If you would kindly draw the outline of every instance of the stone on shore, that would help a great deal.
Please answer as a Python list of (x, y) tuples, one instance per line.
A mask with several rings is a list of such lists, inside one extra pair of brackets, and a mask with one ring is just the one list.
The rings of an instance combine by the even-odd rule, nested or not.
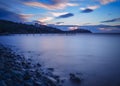
[(70, 78), (70, 81), (73, 83), (77, 84), (81, 83), (81, 79), (74, 74), (72, 73), (69, 74)]

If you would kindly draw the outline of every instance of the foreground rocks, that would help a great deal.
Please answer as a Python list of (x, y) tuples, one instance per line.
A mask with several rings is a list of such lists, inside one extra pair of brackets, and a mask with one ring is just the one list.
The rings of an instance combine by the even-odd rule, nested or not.
[(59, 76), (53, 74), (53, 73), (51, 72), (55, 70), (52, 68), (48, 68), (49, 72), (47, 71), (43, 71), (43, 67), (42, 69), (41, 64), (37, 63), (37, 64), (32, 63), (32, 60), (30, 59), (25, 59), (24, 56), (14, 54), (16, 53), (12, 51), (12, 50), (1, 45), (0, 46), (0, 86), (61, 86), (62, 83), (60, 83), (61, 81), (59, 77)]
[(70, 78), (69, 78), (72, 83), (79, 84), (81, 83), (81, 79), (79, 77), (72, 73), (69, 74)]

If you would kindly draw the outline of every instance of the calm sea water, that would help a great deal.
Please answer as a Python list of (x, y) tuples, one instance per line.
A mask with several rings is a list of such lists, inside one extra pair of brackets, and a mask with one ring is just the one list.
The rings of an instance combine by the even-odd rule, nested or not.
[[(59, 75), (63, 78), (65, 78), (65, 79), (69, 77), (69, 73), (77, 73), (83, 80), (80, 86), (120, 86), (120, 35), (110, 34), (109, 35), (103, 34), (91, 34), (71, 35), (57, 35), (59, 34), (53, 35), (35, 35), (29, 34), (31, 35), (14, 35), (4, 36), (0, 36), (0, 43), (12, 48), (14, 50), (18, 52), (18, 51), (26, 56), (26, 58), (31, 58), (38, 62), (42, 63), (44, 67), (51, 67), (55, 68), (55, 73)], [(74, 86), (72, 83), (72, 85), (68, 82), (70, 81), (66, 81), (65, 86)]]

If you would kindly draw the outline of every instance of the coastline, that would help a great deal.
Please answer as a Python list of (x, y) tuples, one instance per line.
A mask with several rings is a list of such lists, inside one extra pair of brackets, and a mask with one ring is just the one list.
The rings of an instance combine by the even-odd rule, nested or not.
[(55, 70), (52, 68), (48, 68), (47, 71), (44, 71), (40, 63), (32, 63), (32, 60), (31, 59), (27, 59), (24, 57), (20, 55), (16, 55), (15, 52), (14, 52), (9, 48), (4, 47), (6, 46), (0, 45), (0, 85), (3, 86), (62, 86), (63, 80), (60, 80), (60, 77), (56, 75), (55, 75), (51, 72)]

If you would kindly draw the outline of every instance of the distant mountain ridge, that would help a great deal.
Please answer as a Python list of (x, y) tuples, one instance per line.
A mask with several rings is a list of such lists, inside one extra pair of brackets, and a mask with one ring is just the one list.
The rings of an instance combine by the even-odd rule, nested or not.
[(68, 31), (70, 27), (84, 28), (82, 29), (87, 30), (88, 30), (92, 32), (93, 33), (120, 33), (120, 25), (107, 25), (102, 24), (98, 25), (79, 25), (81, 26), (75, 25), (61, 25), (51, 26), (57, 28), (64, 31)]
[(30, 25), (21, 23), (11, 22), (13, 21), (0, 20), (0, 33), (2, 34), (6, 33), (11, 34), (22, 34), (37, 33), (91, 33), (91, 31), (86, 30), (82, 29), (70, 31), (63, 31), (59, 29), (53, 27), (42, 25), (38, 26), (40, 27), (34, 25)]
[(74, 33), (93, 33), (91, 31), (84, 29), (78, 29), (80, 28), (74, 30), (70, 30), (67, 32)]

